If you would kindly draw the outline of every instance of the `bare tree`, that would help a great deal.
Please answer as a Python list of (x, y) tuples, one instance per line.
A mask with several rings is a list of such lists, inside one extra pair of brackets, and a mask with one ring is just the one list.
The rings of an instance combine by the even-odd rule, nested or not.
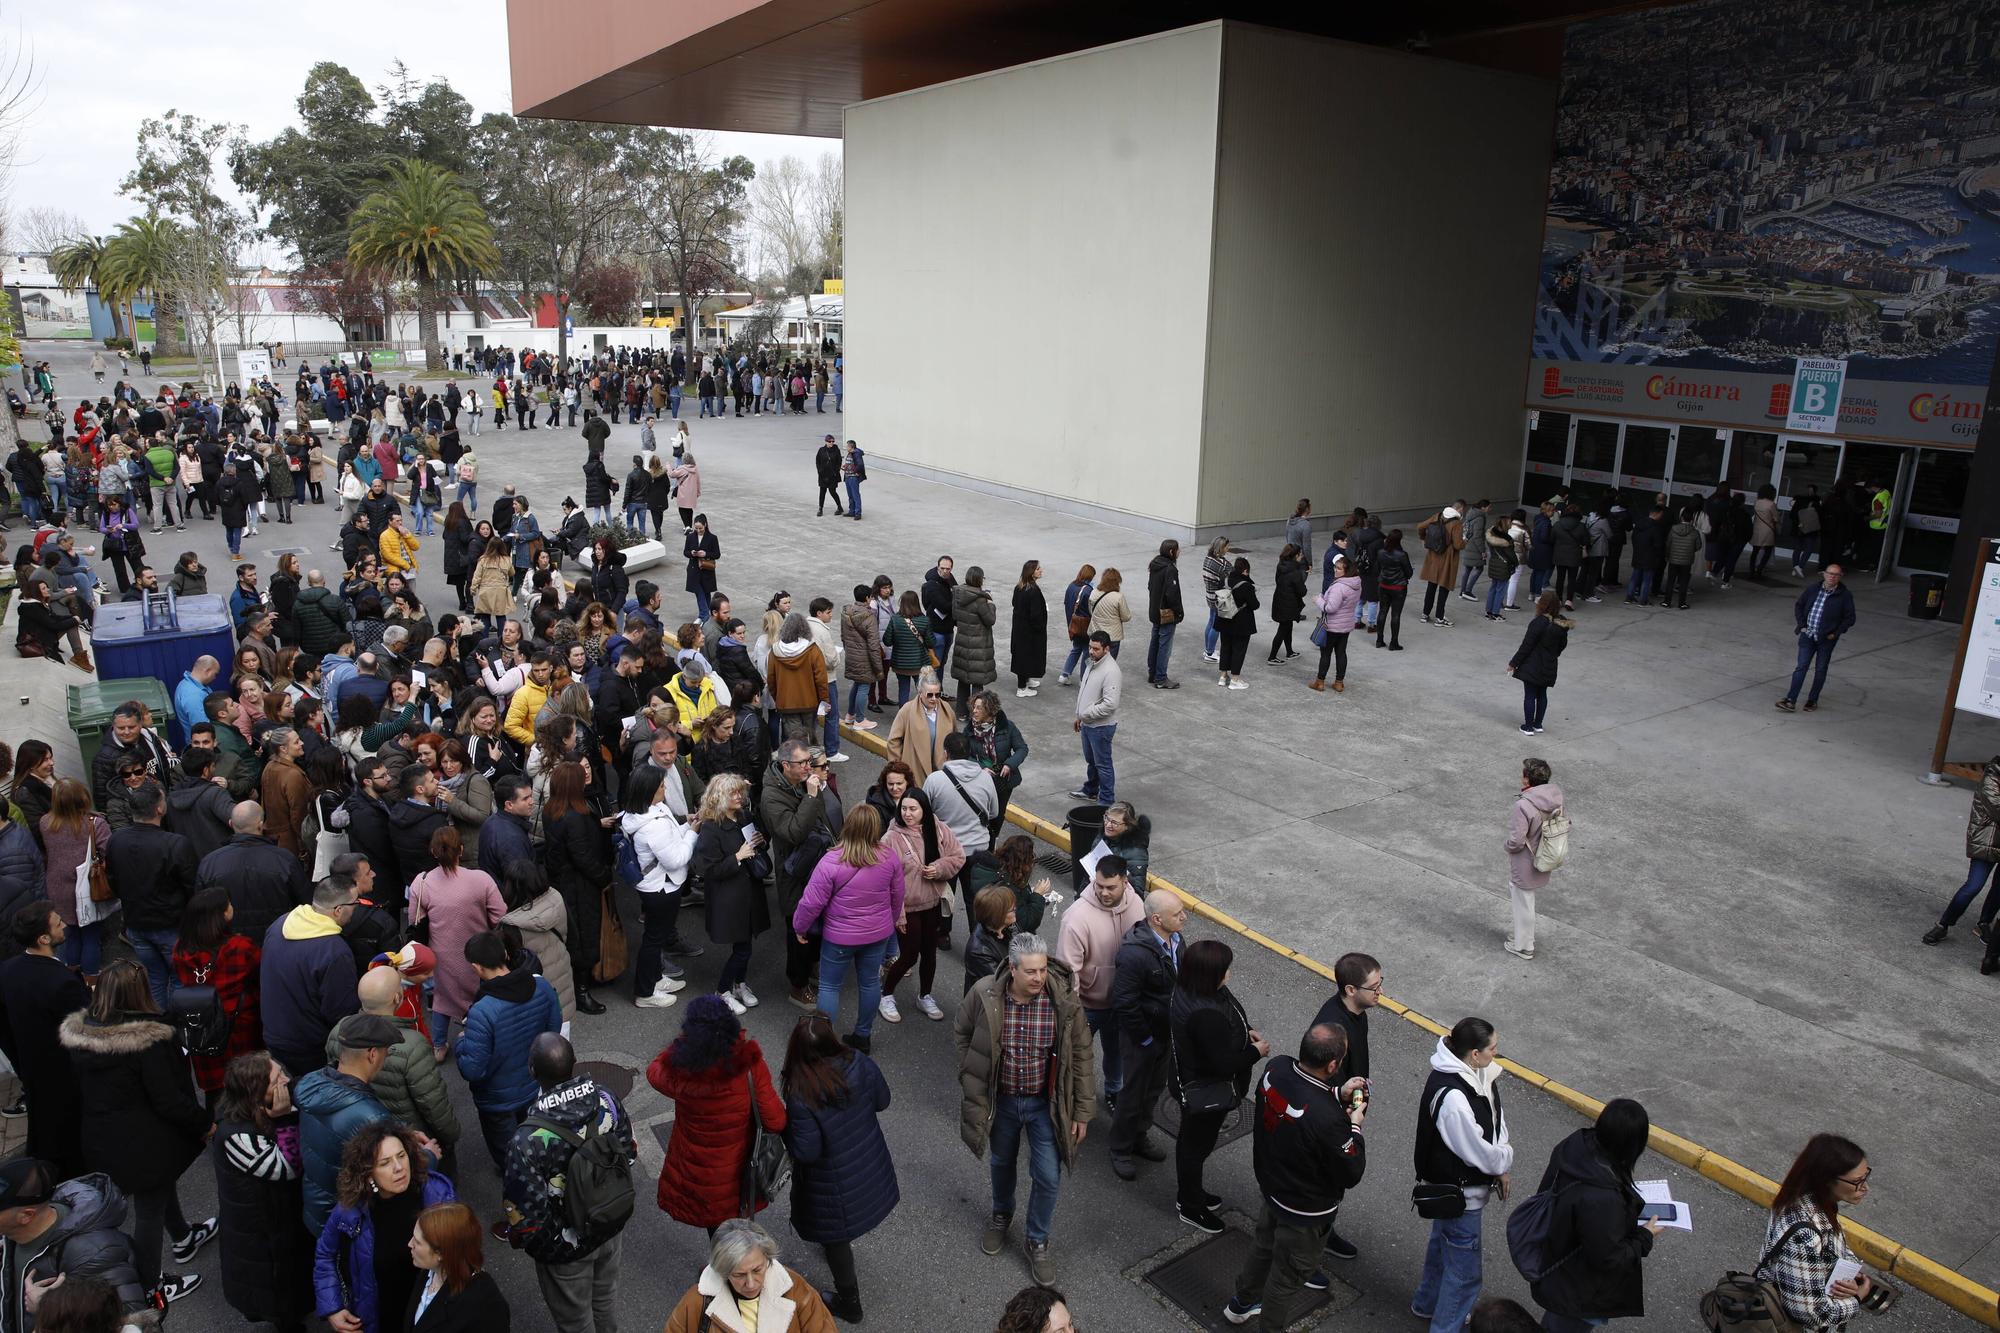
[(792, 155), (765, 164), (749, 188), (748, 224), (755, 271), (768, 278), (783, 278), (796, 293), (796, 276), (804, 270), (828, 277), (838, 273), (837, 241), (843, 189), (840, 160), (829, 152), (810, 164)]
[(639, 213), (649, 247), (641, 257), (650, 260), (656, 274), (680, 296), (686, 318), (683, 326), (689, 352), (694, 353), (699, 310), (710, 296), (729, 289), (738, 270), (733, 242), (742, 227), (748, 188), (756, 173), (753, 164), (739, 155), (716, 161), (706, 139), (669, 130), (640, 130), (637, 157), (640, 174), (635, 185), (642, 203)]
[(36, 205), (27, 209), (12, 221), (5, 234), (17, 243), (23, 253), (49, 254), (70, 242), (90, 236), (89, 228), (79, 216), (61, 209)]

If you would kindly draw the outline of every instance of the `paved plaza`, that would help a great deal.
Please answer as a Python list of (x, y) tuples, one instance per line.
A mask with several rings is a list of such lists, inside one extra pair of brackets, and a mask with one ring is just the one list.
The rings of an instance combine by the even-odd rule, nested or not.
[[(1814, 1130), (1845, 1132), (1870, 1153), (1876, 1190), (1853, 1218), (1989, 1285), (2000, 1283), (2000, 1171), (1968, 1136), (2000, 1117), (2000, 1084), (1975, 1046), (2000, 992), (1967, 928), (1936, 949), (1917, 940), (1962, 876), (1967, 789), (1921, 786), (1958, 627), (1905, 618), (1903, 586), (1856, 583), (1860, 622), (1840, 643), (1820, 712), (1787, 716), (1772, 709), (1792, 665), (1792, 579), (1717, 592), (1698, 580), (1689, 612), (1582, 605), (1542, 737), (1519, 736), (1519, 688), (1503, 671), (1527, 617), (1492, 626), (1468, 602), (1456, 628), (1430, 628), (1408, 607), (1399, 655), (1354, 638), (1346, 694), (1310, 693), (1311, 654), (1267, 668), (1268, 625), (1251, 650), (1248, 693), (1217, 690), (1194, 623), (1177, 636), (1171, 694), (1143, 688), (1143, 634), (1127, 640), (1126, 699), (1116, 743), (1118, 792), (1153, 820), (1153, 871), (1291, 948), (1326, 962), (1353, 948), (1381, 958), (1390, 995), (1444, 1024), (1477, 1013), (1496, 1024), (1505, 1056), (1595, 1097), (1636, 1096), (1660, 1125), (1773, 1177)], [(813, 451), (825, 431), (846, 438), (829, 400), (826, 415), (691, 422), (707, 513), (721, 544), (720, 585), (750, 622), (775, 589), (844, 601), (879, 572), (912, 589), (939, 553), (983, 567), (1000, 608), (998, 659), (1005, 668), (1008, 593), (1024, 559), (1040, 559), (1059, 639), (1061, 589), (1082, 562), (1121, 568), (1137, 606), (1158, 536), (896, 474), (890, 459), (872, 455), (863, 523), (814, 516)], [(877, 1024), (875, 1049), (897, 1097), (884, 1125), (898, 1158), (903, 1205), (857, 1249), (869, 1327), (917, 1331), (990, 1329), (1004, 1298), (1028, 1280), (1017, 1249), (991, 1261), (978, 1253), (987, 1175), (959, 1143), (951, 1034), (906, 1003), (902, 1025)], [(1370, 1173), (1341, 1217), (1362, 1258), (1337, 1266), (1331, 1327), (1404, 1327), (1427, 1229), (1408, 1209), (1412, 1123), (1432, 1038), (1384, 1013), (1375, 1024)], [(1101, 1117), (1065, 1190), (1054, 1235), (1060, 1286), (1092, 1333), (1181, 1327), (1140, 1278), (1167, 1249), (1199, 1238), (1173, 1218), (1170, 1163), (1121, 1184), (1104, 1158)], [(1726, 1266), (1754, 1263), (1762, 1211), (1652, 1156), (1639, 1174), (1672, 1178), (1697, 1231), (1663, 1236), (1647, 1266), (1649, 1327), (1691, 1327), (1695, 1297)], [(1570, 862), (1542, 895), (1537, 959), (1521, 963), (1500, 950), (1507, 923), (1505, 825), (1524, 753), (1549, 759), (1575, 824)], [(670, 1105), (644, 1085), (643, 1068), (678, 1028), (679, 1011), (641, 1012), (607, 990), (610, 1014), (578, 1022), (579, 1053), (627, 1073), (645, 1173), (657, 1174)], [(703, 1236), (656, 1213), (648, 1183), (626, 1245), (620, 1319), (632, 1329), (656, 1327), (701, 1266)], [(513, 480), (552, 529), (564, 495), (583, 496), (575, 429), (479, 436), (481, 510)], [(1032, 749), (1016, 804), (1060, 824), (1083, 770), (1054, 658), (1040, 698), (1003, 698)], [(1327, 992), (1318, 977), (1235, 937), (1237, 994), (1276, 1047), (1288, 1050)], [(1504, 1084), (1524, 1194), (1577, 1116), (1516, 1080)], [(244, 550), (265, 572), (286, 546), (335, 580), (334, 507), (300, 506), (295, 526), (266, 523)], [(759, 942), (750, 983), (767, 1000), (746, 1022), (776, 1065), (790, 1022), (776, 933)], [(1216, 1154), (1210, 1181), (1240, 1225), (1256, 1209), (1247, 1137)], [(220, 524), (146, 539), (163, 573), (181, 549), (200, 551), (219, 590), (231, 577)], [(494, 1267), (524, 1329), (544, 1326), (528, 1263), (502, 1257)], [(91, 387), (81, 348), (31, 343), (29, 357), (54, 360), (65, 406)], [(1919, 1296), (1871, 1328), (1962, 1327), (1962, 1318)], [(434, 616), (453, 608), (436, 539), (425, 539), (418, 583)], [(1524, 1297), (1494, 1218), (1487, 1228), (1488, 1290)], [(2000, 748), (2000, 726), (1961, 717), (1953, 757), (1981, 759)], [(215, 1281), (174, 1313), (192, 1328), (231, 1323)], [(690, 611), (680, 559), (637, 574), (663, 584), (670, 625)], [(792, 1235), (783, 1201), (767, 1217), (795, 1265), (825, 1283), (824, 1263)], [(846, 801), (859, 801), (877, 764), (857, 747), (838, 777)], [(201, 1166), (181, 1186), (190, 1216), (209, 1211), (213, 1179)], [(1242, 541), (1266, 598), (1278, 540)], [(496, 1184), (482, 1162), (464, 1191), (485, 1217), (497, 1207)], [(606, 465), (622, 479), (638, 428), (615, 426)], [(1369, 495), (1314, 496), (1321, 513), (1342, 513)], [(956, 954), (940, 968), (940, 1000), (959, 994)], [(697, 985), (720, 963), (712, 952), (689, 969)], [(1193, 603), (1199, 551), (1180, 564)]]

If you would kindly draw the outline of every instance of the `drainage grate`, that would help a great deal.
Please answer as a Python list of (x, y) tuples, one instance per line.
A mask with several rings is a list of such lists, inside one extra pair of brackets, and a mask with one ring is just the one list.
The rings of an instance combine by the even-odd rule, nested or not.
[[(1166, 1259), (1145, 1272), (1143, 1280), (1199, 1327), (1212, 1333), (1225, 1333), (1233, 1327), (1222, 1317), (1222, 1307), (1233, 1297), (1235, 1278), (1253, 1247), (1253, 1236), (1239, 1225), (1244, 1219), (1232, 1216), (1231, 1225), (1220, 1234), (1188, 1247), (1176, 1246)], [(1336, 1278), (1327, 1291), (1301, 1291), (1286, 1328), (1297, 1333), (1318, 1327), (1324, 1315), (1359, 1298), (1359, 1293)]]
[(1064, 853), (1048, 851), (1039, 854), (1036, 859), (1037, 865), (1062, 881), (1068, 881), (1073, 873), (1073, 862), (1070, 856)]
[[(1239, 1101), (1235, 1108), (1226, 1115), (1215, 1147), (1221, 1148), (1247, 1135), (1252, 1127), (1247, 1101)], [(1170, 1092), (1161, 1097), (1155, 1111), (1155, 1123), (1162, 1132), (1177, 1139), (1180, 1127), (1181, 1108)]]

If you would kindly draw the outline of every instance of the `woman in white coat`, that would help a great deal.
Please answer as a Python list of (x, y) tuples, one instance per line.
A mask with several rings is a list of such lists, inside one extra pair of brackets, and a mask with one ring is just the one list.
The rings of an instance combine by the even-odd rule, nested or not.
[(615, 877), (637, 891), (642, 915), (642, 935), (634, 966), (634, 997), (638, 1007), (663, 1008), (672, 1006), (685, 983), (682, 969), (666, 955), (679, 941), (676, 925), (696, 836), (692, 827), (678, 820), (667, 803), (667, 782), (679, 782), (679, 776), (648, 763), (634, 768), (621, 801), (622, 812), (615, 848)]

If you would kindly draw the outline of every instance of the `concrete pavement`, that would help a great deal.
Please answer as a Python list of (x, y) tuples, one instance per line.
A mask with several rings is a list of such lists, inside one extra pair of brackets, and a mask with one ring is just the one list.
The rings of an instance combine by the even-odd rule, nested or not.
[[(1995, 1111), (1995, 1082), (1960, 1034), (1979, 1033), (1989, 997), (1968, 931), (1932, 950), (1916, 941), (1960, 877), (1966, 793), (1919, 787), (1953, 643), (1947, 627), (1902, 619), (1900, 588), (1860, 588), (1861, 622), (1836, 656), (1824, 709), (1810, 717), (1771, 710), (1790, 666), (1790, 581), (1697, 595), (1689, 613), (1584, 606), (1542, 738), (1518, 736), (1518, 689), (1500, 671), (1524, 624), (1469, 620), (1435, 630), (1406, 615), (1405, 654), (1379, 653), (1356, 638), (1346, 695), (1307, 693), (1310, 657), (1269, 669), (1254, 646), (1247, 694), (1216, 691), (1199, 660), (1198, 624), (1178, 636), (1174, 694), (1143, 690), (1137, 640), (1118, 748), (1120, 792), (1153, 818), (1158, 871), (1283, 942), (1324, 960), (1361, 947), (1384, 959), (1391, 994), (1445, 1023), (1474, 1011), (1496, 1022), (1508, 1056), (1596, 1096), (1637, 1095), (1661, 1124), (1774, 1176), (1813, 1129), (1847, 1132), (1871, 1152), (1878, 1189), (1858, 1219), (1990, 1284), (2000, 1273), (1990, 1163), (1945, 1149)], [(813, 516), (812, 448), (840, 418), (693, 422), (707, 509), (723, 547), (722, 586), (748, 614), (778, 587), (837, 600), (881, 571), (912, 588), (940, 551), (985, 567), (1002, 608), (1022, 559), (1040, 558), (1052, 602), (1078, 563), (1117, 564), (1136, 587), (1157, 541), (1150, 536), (898, 475), (873, 458), (863, 524)], [(1016, 1256), (978, 1256), (985, 1170), (958, 1145), (949, 1040), (908, 1006), (900, 1029), (878, 1026), (877, 1050), (899, 1098), (887, 1126), (903, 1166), (904, 1206), (861, 1250), (872, 1323), (911, 1329), (986, 1327), (1024, 1275)], [(1168, 1168), (1122, 1186), (1088, 1143), (1057, 1228), (1061, 1280), (1093, 1329), (1173, 1326), (1154, 1299), (1128, 1277), (1177, 1238)], [(1365, 1249), (1351, 1276), (1353, 1315), (1396, 1314), (1414, 1282), (1424, 1231), (1405, 1208), (1410, 1115), (1430, 1042), (1413, 1027), (1384, 1020), (1376, 1028), (1380, 1112), (1371, 1127), (1375, 1164), (1342, 1225)], [(1500, 840), (1522, 753), (1549, 758), (1576, 820), (1572, 859), (1543, 897), (1540, 958), (1524, 965), (1499, 952), (1507, 912)], [(1758, 1210), (1660, 1163), (1697, 1216), (1694, 1237), (1669, 1236), (1648, 1268), (1657, 1318), (1682, 1322), (1720, 1268), (1754, 1261)], [(480, 438), (483, 500), (514, 479), (549, 522), (563, 494), (581, 495), (579, 437), (509, 431)], [(1006, 702), (1035, 751), (1016, 802), (1059, 823), (1082, 769), (1052, 663), (1041, 698)], [(628, 1242), (623, 1307), (637, 1328), (663, 1316), (699, 1264), (700, 1236), (643, 1209)], [(1283, 1049), (1323, 998), (1319, 983), (1272, 954), (1238, 948), (1239, 994)], [(641, 1072), (677, 1021), (620, 1005), (578, 1031), (585, 1055)], [(1525, 1174), (1535, 1174), (1575, 1116), (1523, 1088), (1508, 1101)], [(331, 511), (305, 506), (294, 529), (271, 524), (245, 546), (264, 567), (287, 544), (328, 569)], [(773, 998), (749, 1023), (776, 1059), (788, 1024), (773, 937), (753, 966), (752, 985)], [(219, 572), (228, 566), (218, 526), (150, 539), (162, 569), (186, 543)], [(1214, 1185), (1239, 1210), (1252, 1206), (1246, 1144), (1219, 1153)], [(1944, 1326), (1958, 1317), (1920, 1299), (1899, 1306), (1890, 1327)], [(524, 1264), (495, 1264), (519, 1310), (539, 1309)], [(452, 606), (430, 542), (419, 581), (436, 614)], [(1963, 718), (1957, 754), (1989, 753), (2000, 730)], [(81, 353), (34, 344), (30, 356), (75, 357), (58, 393), (89, 383)], [(1493, 1290), (1519, 1289), (1497, 1239), (1487, 1248)], [(617, 426), (608, 456), (615, 476), (636, 442), (636, 427)], [(640, 1078), (631, 1110), (642, 1121), (668, 1114)], [(650, 572), (680, 612), (679, 560)], [(1267, 583), (1276, 543), (1249, 547), (1260, 586)], [(841, 770), (850, 801), (865, 790), (866, 759)], [(483, 1172), (467, 1192), (487, 1212), (494, 1196)], [(199, 1169), (186, 1182), (190, 1205), (209, 1188)], [(1369, 497), (1317, 497), (1328, 512)], [(1090, 1224), (1115, 1207), (1115, 1235)]]

